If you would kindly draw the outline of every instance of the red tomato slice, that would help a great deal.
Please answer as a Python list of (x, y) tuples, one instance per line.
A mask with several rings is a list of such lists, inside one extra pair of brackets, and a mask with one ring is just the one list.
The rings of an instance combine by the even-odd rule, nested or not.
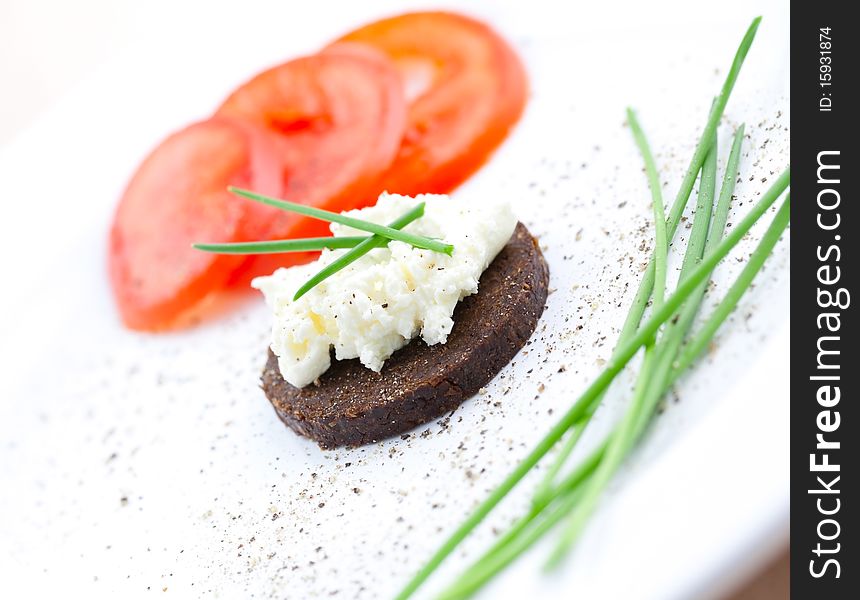
[[(378, 196), (380, 176), (387, 170), (398, 150), (405, 126), (406, 110), (398, 73), (391, 62), (382, 53), (360, 46), (343, 45), (316, 55), (296, 59), (263, 72), (236, 90), (218, 110), (216, 114), (244, 120), (263, 126), (275, 134), (284, 164), (283, 176), (284, 198), (336, 211), (364, 206)], [(254, 205), (256, 216), (249, 221), (245, 235), (250, 239), (282, 238), (326, 234), (328, 224), (261, 205)]]
[(440, 12), (423, 12), (403, 15), (375, 22), (346, 35), (340, 41), (363, 43), (381, 50), (394, 60), (401, 72), (407, 93), (415, 98), (409, 103), (406, 135), (395, 161), (383, 180), (383, 187), (391, 192), (413, 195), (420, 193), (446, 193), (464, 181), (485, 162), (491, 153), (504, 139), (521, 114), (527, 97), (527, 79), (522, 64), (510, 46), (488, 26), (462, 15)]
[(109, 269), (113, 289), (123, 321), (132, 329), (150, 330), (165, 328), (212, 291), (222, 286), (244, 258), (210, 254), (191, 249), (192, 242), (226, 242), (239, 240), (247, 218), (247, 204), (226, 191), (228, 184), (278, 195), (281, 189), (280, 161), (267, 133), (252, 126), (223, 119), (214, 119), (194, 124), (168, 137), (146, 158), (132, 178), (118, 206), (110, 234)]
[[(319, 54), (293, 60), (263, 72), (236, 90), (218, 110), (217, 114), (245, 120), (263, 126), (275, 135), (283, 162), (283, 193), (285, 198), (334, 211), (341, 211), (373, 203), (381, 190), (380, 180), (397, 154), (405, 128), (406, 108), (399, 76), (391, 61), (378, 51), (361, 45), (339, 44)], [(328, 224), (261, 205), (253, 205), (253, 215), (242, 234), (245, 239), (275, 239), (328, 235)], [(244, 286), (255, 276), (269, 274), (277, 268), (310, 261), (316, 254), (303, 253), (253, 256), (233, 275), (230, 285)]]

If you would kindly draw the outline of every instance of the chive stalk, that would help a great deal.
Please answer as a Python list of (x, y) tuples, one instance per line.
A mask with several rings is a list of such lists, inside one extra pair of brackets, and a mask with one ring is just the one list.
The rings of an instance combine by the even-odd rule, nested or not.
[[(754, 19), (743, 37), (722, 87), (709, 112), (709, 116), (675, 199), (669, 211), (667, 222), (668, 237), (673, 237), (707, 153), (716, 134), (716, 130), (724, 111), (746, 57), (754, 39), (761, 20), (760, 16)], [(619, 338), (619, 345), (632, 336), (638, 326), (653, 289), (654, 270), (653, 261), (646, 270), (635, 297)]]
[[(442, 593), (442, 597), (451, 598), (467, 597), (485, 583), (537, 540), (539, 536), (530, 535), (525, 544), (520, 537), (534, 524), (549, 519), (552, 526), (570, 509), (566, 507), (564, 511), (555, 516), (545, 514), (544, 510), (557, 500), (560, 502), (574, 494), (578, 495), (582, 484), (587, 481), (602, 460), (608, 440), (600, 445), (554, 488), (549, 489), (546, 495), (536, 500), (530, 511), (522, 517), (501, 537), (452, 584)], [(513, 544), (518, 544), (519, 552), (515, 554), (507, 550)], [(497, 556), (505, 553), (505, 560), (498, 560)], [(545, 532), (548, 528), (540, 528)]]
[(192, 244), (193, 248), (203, 251), (222, 254), (236, 254), (245, 255), (268, 254), (313, 251), (318, 251), (324, 249), (344, 249), (353, 248), (368, 238), (370, 236), (329, 236), (323, 237), (232, 243), (198, 243)]
[(571, 430), (565, 439), (559, 451), (545, 473), (533, 496), (532, 501), (533, 507), (544, 504), (551, 494), (556, 478), (584, 432), (587, 425), (597, 407), (598, 403), (594, 402), (586, 411), (582, 419), (577, 423), (573, 425)]
[[(606, 454), (590, 480), (574, 510), (570, 513), (560, 539), (547, 564), (548, 568), (556, 567), (580, 533), (597, 505), (603, 491), (628, 453), (632, 444), (632, 435), (636, 422), (639, 409), (648, 390), (648, 385), (656, 360), (656, 338), (652, 337), (646, 345), (639, 376), (634, 389), (633, 397), (609, 443)], [(652, 196), (652, 208), (654, 213), (655, 229), (654, 269), (655, 275), (652, 310), (660, 309), (665, 293), (668, 246), (665, 219), (660, 182), (655, 162), (646, 137), (633, 110), (628, 108), (627, 117), (635, 141), (642, 155)], [(710, 159), (717, 153), (712, 145), (704, 166), (699, 196), (699, 205), (708, 202), (708, 193), (713, 198), (713, 186), (706, 185), (711, 169), (716, 163)]]
[[(296, 301), (311, 289), (323, 281), (374, 249), (386, 246), (390, 240), (375, 234), (366, 238), (350, 250), (327, 265), (307, 281), (296, 292), (292, 300)], [(394, 231), (398, 231), (405, 226), (421, 217), (424, 212), (425, 204), (423, 202), (391, 223), (388, 228)]]
[(374, 234), (392, 240), (402, 241), (415, 247), (451, 255), (454, 249), (452, 245), (436, 240), (402, 231), (386, 226), (341, 214), (293, 202), (273, 198), (253, 192), (231, 186), (227, 189), (235, 194), (263, 204), (291, 212), (330, 222), (338, 223), (349, 227)]
[(790, 221), (790, 196), (787, 194), (786, 198), (763, 237), (761, 242), (755, 250), (739, 276), (697, 334), (691, 339), (683, 349), (679, 357), (673, 364), (673, 381), (694, 362), (712, 339), (717, 330), (733, 310), (772, 250)]
[[(668, 380), (672, 363), (701, 306), (707, 286), (707, 279), (695, 290), (682, 309), (671, 322), (664, 336), (659, 362), (645, 404), (639, 416), (636, 430), (641, 432), (649, 420), (654, 409), (670, 384)], [(720, 193), (703, 246), (700, 254), (702, 227), (697, 228), (698, 213), (694, 219), (693, 230), (697, 230), (695, 240), (692, 234), (680, 275), (681, 280), (687, 276), (689, 271), (701, 258), (701, 254), (711, 251), (723, 237), (737, 175), (744, 130), (743, 124), (735, 134)], [(715, 163), (712, 168), (714, 180), (716, 168)], [(710, 181), (707, 189), (713, 189)], [(707, 213), (710, 219), (710, 206)]]
[[(620, 369), (609, 375), (627, 348), (640, 336), (637, 332), (654, 284), (655, 268), (653, 260), (645, 273), (619, 337), (618, 343), (607, 368), (571, 407), (561, 419), (502, 483), (465, 520), (407, 583), (396, 597), (400, 600), (410, 597), (454, 549), (489, 513), (543, 456), (555, 445), (568, 429), (591, 411), (590, 404), (598, 401), (611, 380)], [(711, 109), (709, 117), (668, 217), (667, 222), (668, 238), (673, 236), (719, 122), (762, 18), (758, 17), (753, 20), (740, 44), (719, 95)], [(663, 305), (663, 310), (672, 304), (668, 302)], [(650, 322), (658, 315), (652, 315)]]
[(601, 394), (641, 347), (655, 334), (661, 325), (671, 317), (698, 285), (707, 279), (713, 269), (739, 242), (755, 223), (778, 198), (788, 185), (791, 173), (787, 169), (760, 199), (743, 220), (706, 256), (685, 281), (680, 283), (673, 294), (653, 313), (630, 340), (626, 342), (610, 360), (599, 375), (537, 445), (465, 520), (430, 558), (398, 594), (396, 598), (400, 600), (410, 597), (439, 565), (558, 441), (570, 427), (582, 417), (591, 402)]
[[(552, 489), (540, 504), (532, 507), (529, 513), (518, 521), (508, 533), (500, 539), (448, 588), (442, 594), (448, 600), (468, 597), (538, 540), (573, 509), (581, 499), (582, 490), (579, 486), (588, 480), (603, 457), (608, 442), (604, 442), (566, 478), (562, 484)], [(742, 294), (769, 255), (788, 223), (790, 212), (790, 202), (787, 196), (773, 221), (755, 250), (750, 265), (740, 275), (732, 288)], [(708, 323), (717, 323), (714, 332), (734, 306), (727, 300), (719, 306), (723, 307)], [(700, 351), (705, 345), (689, 346), (691, 360), (676, 364), (678, 374), (695, 359), (695, 347)], [(698, 267), (691, 276), (697, 278), (711, 265), (709, 253), (705, 264)], [(780, 181), (768, 191), (778, 197), (785, 188)], [(560, 498), (559, 504), (546, 514), (540, 514), (552, 501)], [(642, 423), (637, 421), (633, 437), (641, 435)], [(666, 393), (671, 385), (671, 381), (664, 383), (660, 396)], [(763, 211), (748, 215), (753, 221), (762, 216)], [(684, 284), (684, 290), (695, 290), (695, 286)], [(535, 521), (539, 525), (531, 530), (527, 528)], [(735, 305), (740, 296), (732, 296)], [(618, 433), (616, 428), (610, 439)], [(701, 281), (707, 281), (707, 274)]]
[[(745, 128), (742, 124), (735, 133), (720, 192), (704, 245), (703, 252), (708, 252), (714, 248), (723, 237), (738, 171), (738, 167)], [(707, 280), (694, 292), (681, 311), (672, 321), (665, 334), (658, 371), (664, 379), (669, 375), (669, 363), (674, 361), (683, 341), (689, 330), (702, 303), (707, 286)], [(655, 384), (651, 394), (662, 394), (662, 390), (669, 383), (662, 381)], [(680, 278), (686, 277), (687, 271), (682, 267)]]
[[(743, 64), (754, 39), (762, 17), (756, 17), (751, 23), (740, 44), (719, 94), (712, 103), (708, 118), (667, 218), (667, 238), (673, 238), (713, 139), (715, 139), (716, 130)], [(616, 349), (633, 336), (640, 323), (645, 310), (651, 297), (655, 278), (655, 264), (653, 258), (648, 265), (632, 302), (627, 316), (622, 326), (616, 345)], [(565, 447), (559, 453), (549, 471), (557, 472), (572, 451), (575, 443)], [(580, 428), (584, 430), (591, 418), (583, 418)], [(599, 404), (602, 398), (595, 398), (595, 405)]]

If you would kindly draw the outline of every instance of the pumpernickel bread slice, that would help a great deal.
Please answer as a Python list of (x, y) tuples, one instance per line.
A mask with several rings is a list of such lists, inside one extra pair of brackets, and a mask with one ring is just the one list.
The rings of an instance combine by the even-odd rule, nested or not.
[(532, 334), (543, 311), (548, 291), (548, 268), (536, 241), (520, 222), (509, 241), (480, 278), (478, 293), (461, 300), (454, 312), (454, 327), (445, 344), (429, 346), (418, 337), (388, 359), (379, 374), (369, 370), (356, 359), (341, 361), (335, 360), (317, 383), (298, 389), (282, 379), (276, 356), (270, 351), (262, 379), (262, 387), (281, 420), (299, 434), (314, 439), (323, 448), (363, 445), (405, 432), (453, 410), (487, 383), (511, 360)]

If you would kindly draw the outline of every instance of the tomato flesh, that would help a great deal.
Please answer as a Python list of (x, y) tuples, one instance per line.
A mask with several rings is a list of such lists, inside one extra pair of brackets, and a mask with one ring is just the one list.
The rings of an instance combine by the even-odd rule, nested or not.
[(527, 81), (524, 69), (516, 54), (502, 38), (486, 25), (464, 16), (446, 12), (423, 12), (407, 14), (375, 22), (345, 35), (340, 41), (365, 44), (383, 51), (398, 65), (407, 94), (415, 97), (409, 102), (406, 132), (397, 156), (383, 179), (382, 187), (391, 192), (413, 195), (420, 193), (447, 193), (464, 181), (485, 162), (492, 152), (505, 138), (522, 113), (527, 97)]
[(213, 119), (192, 125), (168, 137), (142, 163), (132, 178), (118, 206), (110, 233), (109, 274), (122, 319), (129, 328), (144, 330), (163, 329), (211, 292), (222, 286), (243, 261), (243, 257), (209, 254), (191, 248), (192, 242), (228, 242), (240, 240), (248, 217), (247, 204), (226, 191), (228, 185), (245, 187), (277, 195), (280, 191), (280, 162), (267, 134), (251, 126), (223, 119)]
[[(283, 194), (286, 199), (331, 210), (340, 211), (366, 205), (377, 197), (381, 175), (386, 172), (398, 150), (405, 126), (406, 112), (399, 76), (390, 61), (381, 53), (362, 47), (342, 45), (318, 54), (293, 60), (263, 72), (239, 88), (225, 101), (216, 114), (249, 121), (266, 128), (276, 140), (283, 162)], [(248, 222), (249, 229), (244, 233), (251, 239), (270, 239), (326, 234), (328, 224), (260, 205), (254, 207), (255, 217)]]
[(212, 292), (237, 283), (244, 286), (252, 277), (314, 258), (311, 253), (243, 257), (208, 254), (191, 249), (191, 242), (227, 242), (327, 235), (329, 224), (235, 197), (225, 190), (231, 185), (339, 212), (372, 204), (382, 190), (405, 194), (448, 193), (477, 170), (507, 135), (522, 113), (527, 94), (526, 76), (518, 57), (502, 38), (483, 23), (456, 14), (433, 12), (408, 14), (379, 21), (348, 34), (316, 55), (295, 59), (260, 73), (229, 96), (210, 120), (198, 123), (168, 137), (139, 167), (119, 203), (111, 230), (109, 268), (112, 285), (123, 321), (131, 328), (149, 330), (167, 328)]

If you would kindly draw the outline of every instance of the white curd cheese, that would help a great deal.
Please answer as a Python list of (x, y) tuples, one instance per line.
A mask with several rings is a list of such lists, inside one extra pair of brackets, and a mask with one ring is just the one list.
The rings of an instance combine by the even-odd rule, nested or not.
[[(324, 250), (317, 261), (304, 265), (279, 269), (270, 276), (256, 278), (251, 285), (262, 291), (274, 314), (271, 348), (278, 358), (280, 371), (286, 381), (298, 388), (310, 384), (329, 368), (332, 346), (338, 360), (358, 358), (365, 367), (380, 372), (385, 360), (419, 334), (428, 345), (444, 343), (453, 326), (452, 314), (457, 303), (465, 297), (478, 292), (478, 279), (512, 235), (517, 222), (508, 203), (453, 200), (445, 195), (422, 195), (413, 197), (383, 193), (375, 206), (344, 213), (374, 223), (389, 224), (421, 202), (426, 203), (424, 216), (405, 227), (405, 231), (440, 239), (455, 246), (451, 256), (392, 240), (386, 248), (375, 249), (319, 284), (294, 302), (295, 291), (318, 271), (349, 250)], [(335, 236), (364, 235), (368, 234), (333, 223), (330, 228)]]

